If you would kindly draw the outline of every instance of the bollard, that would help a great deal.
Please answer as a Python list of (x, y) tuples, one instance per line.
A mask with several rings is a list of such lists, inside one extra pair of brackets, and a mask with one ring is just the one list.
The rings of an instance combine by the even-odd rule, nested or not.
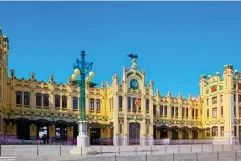
[(1, 143), (0, 146), (0, 157), (1, 155), (1, 151), (2, 147), (1, 149)]
[(203, 151), (203, 144), (202, 146), (202, 153)]
[(100, 146), (100, 154), (102, 157), (102, 146)]
[(198, 161), (198, 156), (196, 151), (196, 161)]
[(136, 147), (136, 156), (137, 154), (137, 145)]
[(61, 144), (60, 147), (60, 157), (62, 152), (61, 151)]
[(82, 145), (81, 147), (81, 157), (82, 155)]
[(120, 154), (120, 145), (119, 147), (119, 156)]
[(146, 155), (146, 161), (147, 161), (147, 153)]
[(167, 146), (165, 144), (165, 154), (167, 154)]
[(235, 149), (235, 161), (237, 161), (237, 151)]
[(152, 153), (152, 145), (151, 147), (151, 155)]
[(178, 153), (180, 153), (180, 144), (178, 147)]
[(173, 161), (175, 160), (174, 156), (174, 152), (173, 155)]
[(115, 156), (115, 161), (117, 161), (116, 157), (116, 153)]
[(224, 151), (224, 145), (222, 143), (222, 151)]
[(217, 161), (219, 161), (219, 151), (217, 151)]
[(37, 156), (39, 156), (39, 146), (37, 144)]
[(192, 154), (192, 145), (190, 145), (190, 150)]

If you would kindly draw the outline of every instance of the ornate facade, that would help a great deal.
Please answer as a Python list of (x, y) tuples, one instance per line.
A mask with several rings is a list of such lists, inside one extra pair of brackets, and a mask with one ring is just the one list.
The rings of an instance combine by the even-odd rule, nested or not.
[[(230, 141), (232, 137), (232, 130), (234, 136), (240, 136), (241, 132), (241, 125), (239, 117), (241, 117), (241, 74), (236, 71), (233, 74), (233, 69), (232, 65), (225, 65), (222, 79), (218, 73), (214, 76), (207, 77), (201, 74), (200, 81), (200, 96), (194, 99), (191, 94), (187, 99), (182, 97), (181, 92), (178, 97), (173, 97), (169, 90), (166, 96), (161, 96), (159, 90), (154, 91), (153, 86), (153, 80), (146, 84), (146, 75), (145, 71), (138, 71), (136, 63), (136, 57), (132, 57), (132, 68), (124, 67), (122, 78), (114, 75), (110, 84), (102, 83), (99, 89), (94, 83), (86, 85), (86, 110), (91, 144), (104, 144), (113, 141), (114, 145), (143, 144), (154, 144), (153, 140), (169, 139), (173, 140), (200, 139), (209, 139)], [(10, 70), (10, 75), (8, 78), (8, 56), (9, 42), (7, 37), (3, 35), (0, 29), (0, 134), (4, 136), (11, 136), (25, 140), (46, 138), (46, 140), (56, 139), (65, 141), (68, 139), (74, 138), (78, 135), (77, 122), (79, 118), (79, 87), (72, 85), (70, 78), (67, 84), (56, 84), (52, 74), (48, 82), (39, 81), (35, 79), (34, 73), (31, 73), (29, 79), (20, 79), (16, 77), (14, 70)]]

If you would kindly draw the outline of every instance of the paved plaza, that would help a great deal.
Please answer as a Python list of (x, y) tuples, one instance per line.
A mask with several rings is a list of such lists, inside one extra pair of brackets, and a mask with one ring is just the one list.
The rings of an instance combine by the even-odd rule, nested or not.
[(93, 146), (100, 154), (90, 156), (72, 155), (69, 154), (69, 150), (75, 146), (71, 146), (63, 145), (64, 146), (56, 145), (1, 145), (1, 154), (0, 161), (10, 160), (15, 161), (73, 161), (81, 160), (90, 161), (107, 161), (122, 161), (126, 160), (133, 161), (190, 161), (232, 161), (241, 160), (241, 154), (240, 145), (235, 145), (231, 146), (227, 145), (182, 145), (142, 146)]

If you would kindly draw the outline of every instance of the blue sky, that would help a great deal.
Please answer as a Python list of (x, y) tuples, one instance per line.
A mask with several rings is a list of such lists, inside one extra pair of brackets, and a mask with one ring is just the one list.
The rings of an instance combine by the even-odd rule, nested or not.
[(87, 60), (93, 60), (95, 65), (93, 70), (97, 76), (92, 80), (100, 85), (102, 80), (110, 82), (113, 74), (117, 73), (121, 80), (122, 74), (122, 68), (125, 64), (130, 68), (131, 60), (126, 55), (130, 53), (137, 53), (139, 57), (137, 62), (139, 69), (145, 69), (147, 77), (147, 85), (150, 79), (154, 80), (154, 89), (160, 88), (161, 95), (166, 95), (169, 89), (175, 97), (180, 92), (186, 97), (191, 93), (195, 96), (199, 95), (199, 78), (201, 74), (212, 75), (218, 71), (222, 73), (224, 64), (233, 64), (235, 69), (241, 70), (241, 2), (0, 2), (1, 9), (0, 12), (1, 17), (0, 21), (4, 34), (8, 36), (10, 41), (9, 69), (14, 69), (18, 78), (30, 78), (30, 73), (35, 71), (37, 80), (49, 81), (50, 74), (54, 74), (56, 82), (67, 83), (67, 78), (73, 74), (72, 64), (79, 55), (81, 50), (85, 50), (87, 55)]

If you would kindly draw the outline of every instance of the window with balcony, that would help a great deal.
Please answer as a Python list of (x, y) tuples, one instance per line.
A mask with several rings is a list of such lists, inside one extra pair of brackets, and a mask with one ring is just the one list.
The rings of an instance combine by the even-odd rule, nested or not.
[(212, 109), (212, 117), (215, 118), (217, 117), (217, 108), (216, 107)]
[(207, 109), (207, 118), (209, 118), (209, 109)]
[(22, 91), (16, 91), (16, 104), (18, 105), (22, 105)]
[(240, 104), (241, 100), (241, 95), (238, 95), (238, 101)]
[(36, 93), (36, 105), (37, 107), (41, 107), (42, 105), (42, 94), (40, 93)]
[(60, 95), (55, 95), (55, 107), (58, 108), (60, 107)]
[(73, 110), (78, 110), (78, 97), (73, 97)]
[(30, 105), (30, 93), (28, 92), (24, 92), (24, 105), (28, 105), (26, 106)]
[(212, 104), (217, 104), (217, 97), (215, 96), (216, 97), (212, 97)]
[(195, 114), (196, 112), (195, 116), (196, 114), (196, 119), (198, 119), (198, 109), (195, 109)]
[(94, 111), (94, 99), (91, 98), (90, 101), (90, 111)]
[(160, 105), (160, 116), (163, 116), (163, 105)]
[(186, 108), (182, 107), (182, 118), (184, 118), (185, 114), (185, 109)]
[(62, 96), (62, 109), (67, 109), (67, 96), (63, 95)]
[(221, 126), (220, 129), (220, 136), (224, 136), (224, 126)]
[(155, 118), (156, 115), (156, 105), (153, 105), (153, 114)]
[(192, 117), (194, 120), (195, 115), (194, 108), (192, 108)]
[(123, 101), (122, 96), (119, 96), (119, 110), (122, 111), (122, 107)]
[(149, 99), (146, 99), (146, 112), (149, 113)]
[(131, 109), (131, 99), (132, 98), (128, 97), (128, 111), (132, 110)]
[(49, 105), (49, 95), (47, 94), (43, 94), (43, 105), (44, 107), (48, 107)]
[(101, 103), (100, 99), (97, 99), (96, 102), (96, 111), (100, 111), (101, 109)]
[(212, 136), (218, 136), (218, 128), (219, 127), (216, 126), (212, 127)]
[(188, 118), (188, 108), (186, 108), (186, 118)]
[(174, 117), (174, 106), (171, 106), (171, 117)]
[(167, 106), (164, 106), (164, 115), (167, 116)]
[(221, 110), (220, 114), (221, 112), (221, 116), (223, 116), (223, 107), (222, 105), (220, 110)]
[(175, 116), (178, 117), (178, 107), (176, 107), (175, 110)]

